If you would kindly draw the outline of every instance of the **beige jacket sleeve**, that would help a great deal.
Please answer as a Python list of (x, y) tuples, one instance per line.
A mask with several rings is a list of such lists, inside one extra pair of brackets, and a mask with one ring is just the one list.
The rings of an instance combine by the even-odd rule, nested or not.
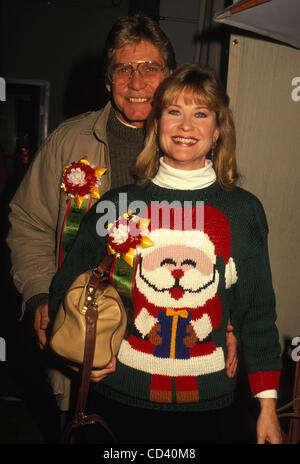
[(23, 296), (24, 303), (34, 295), (49, 292), (49, 286), (56, 269), (56, 239), (60, 194), (60, 186), (62, 169), (56, 131), (42, 145), (12, 200), (10, 204), (11, 211), (9, 217), (11, 226), (8, 235), (7, 242), (11, 252), (12, 267), (11, 271), (16, 288)]

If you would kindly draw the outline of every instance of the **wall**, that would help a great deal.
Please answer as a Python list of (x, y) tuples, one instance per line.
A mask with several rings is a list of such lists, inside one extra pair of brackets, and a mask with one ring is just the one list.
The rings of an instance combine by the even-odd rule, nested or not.
[(160, 25), (170, 39), (175, 49), (178, 64), (192, 62), (211, 67), (220, 75), (224, 82), (226, 82), (228, 51), (228, 31), (212, 21), (215, 12), (222, 10), (227, 4), (228, 0), (190, 0), (186, 3), (181, 0), (160, 0)]
[(176, 52), (177, 64), (194, 61), (195, 49), (195, 36), (197, 32), (198, 23), (198, 19), (200, 11), (200, 0), (189, 0), (188, 2), (184, 2), (181, 0), (160, 0), (160, 25), (171, 41)]
[(299, 274), (300, 251), (299, 244), (300, 217), (298, 204), (300, 196), (299, 180), (300, 138), (299, 124), (300, 118), (300, 101), (295, 101), (292, 97), (292, 90), (296, 96), (296, 88), (291, 86), (293, 78), (300, 75), (300, 50), (268, 41), (232, 34), (230, 47), (228, 77), (228, 92), (230, 96), (237, 129), (237, 151), (239, 168), (244, 177), (243, 186), (259, 197), (264, 205), (270, 227), (269, 244), (274, 287), (277, 299), (278, 325), (282, 345), (285, 339), (292, 339), (300, 334), (300, 318), (299, 307), (300, 297)]

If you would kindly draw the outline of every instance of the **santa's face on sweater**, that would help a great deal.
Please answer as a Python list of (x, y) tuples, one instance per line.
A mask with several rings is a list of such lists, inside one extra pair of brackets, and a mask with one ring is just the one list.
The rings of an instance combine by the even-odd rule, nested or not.
[(136, 284), (138, 288), (147, 298), (149, 302), (162, 307), (185, 308), (189, 307), (194, 308), (204, 305), (208, 299), (212, 298), (216, 293), (218, 285), (219, 277), (215, 267), (215, 255), (212, 259), (199, 247), (184, 245), (168, 245), (168, 240), (166, 237), (166, 246), (157, 246), (147, 252), (140, 260), (139, 267), (136, 278)]

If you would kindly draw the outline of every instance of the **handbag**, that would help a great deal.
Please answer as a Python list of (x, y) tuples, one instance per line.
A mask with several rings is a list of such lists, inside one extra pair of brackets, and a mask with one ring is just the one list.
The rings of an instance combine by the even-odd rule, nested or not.
[(102, 417), (96, 414), (85, 415), (85, 408), (90, 382), (90, 376), (92, 369), (104, 369), (112, 359), (116, 355), (126, 331), (127, 323), (127, 317), (126, 310), (118, 293), (109, 282), (110, 268), (113, 260), (113, 256), (106, 256), (101, 262), (96, 269), (89, 270), (77, 277), (66, 293), (55, 318), (49, 344), (52, 350), (71, 365), (81, 366), (81, 383), (78, 393), (74, 417), (67, 425), (62, 437), (62, 443), (68, 443), (71, 437), (71, 432), (74, 428), (98, 422), (106, 429), (116, 443), (115, 435)]

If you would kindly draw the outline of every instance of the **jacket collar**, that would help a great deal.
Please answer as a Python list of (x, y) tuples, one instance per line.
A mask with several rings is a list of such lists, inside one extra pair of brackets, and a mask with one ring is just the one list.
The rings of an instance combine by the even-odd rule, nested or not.
[(94, 113), (94, 117), (87, 118), (86, 122), (86, 126), (81, 129), (81, 134), (89, 135), (94, 134), (97, 138), (99, 140), (107, 144), (106, 128), (108, 119), (112, 106), (109, 101), (104, 108)]
[(109, 115), (112, 108), (111, 102), (109, 101), (100, 113), (99, 115), (94, 122), (92, 129), (93, 132), (97, 138), (107, 144), (107, 141), (106, 128)]

